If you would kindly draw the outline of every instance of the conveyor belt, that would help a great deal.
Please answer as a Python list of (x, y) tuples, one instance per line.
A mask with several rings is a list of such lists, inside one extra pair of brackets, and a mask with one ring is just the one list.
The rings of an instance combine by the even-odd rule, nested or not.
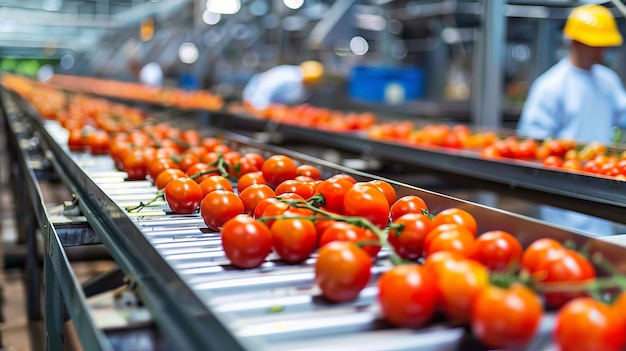
[(421, 167), (456, 176), (457, 181), (484, 188), (490, 187), (505, 193), (513, 193), (518, 196), (535, 201), (584, 213), (622, 223), (626, 223), (626, 182), (600, 176), (596, 176), (545, 168), (533, 162), (509, 159), (495, 160), (485, 159), (473, 152), (443, 148), (410, 147), (402, 144), (372, 140), (359, 133), (339, 133), (257, 119), (249, 116), (232, 114), (221, 114), (213, 116), (210, 122), (214, 125), (231, 130), (245, 129), (265, 132), (286, 138), (323, 145), (358, 153), (364, 156)]
[[(79, 198), (79, 206), (121, 268), (136, 282), (138, 291), (172, 345), (181, 350), (424, 350), (482, 350), (463, 328), (454, 328), (440, 321), (421, 329), (393, 328), (381, 319), (375, 301), (376, 292), (375, 277), (356, 301), (333, 305), (322, 299), (313, 283), (313, 258), (300, 265), (286, 265), (272, 255), (259, 269), (238, 270), (228, 264), (221, 249), (219, 234), (207, 230), (199, 214), (177, 215), (168, 213), (166, 205), (129, 215), (121, 207), (151, 199), (157, 189), (146, 181), (125, 182), (123, 173), (115, 170), (109, 157), (70, 153), (65, 145), (67, 133), (58, 124), (34, 118), (33, 122), (54, 165)], [(570, 239), (580, 245), (588, 243), (591, 251), (600, 251), (618, 267), (626, 267), (626, 256), (623, 248), (510, 213), (478, 205), (391, 181), (400, 196), (414, 194), (423, 197), (433, 213), (451, 207), (464, 208), (476, 217), (480, 231), (499, 229), (514, 233), (524, 245), (540, 237), (551, 237), (561, 240)], [(224, 140), (235, 149), (286, 154), (299, 161), (320, 166), (326, 174), (341, 172), (350, 174), (360, 180), (373, 179), (369, 175), (353, 171), (289, 151), (268, 147), (249, 139), (223, 132)], [(540, 331), (528, 350), (547, 350), (551, 348), (550, 337), (554, 317), (549, 313), (543, 320)], [(373, 270), (376, 276), (390, 267), (383, 254)]]

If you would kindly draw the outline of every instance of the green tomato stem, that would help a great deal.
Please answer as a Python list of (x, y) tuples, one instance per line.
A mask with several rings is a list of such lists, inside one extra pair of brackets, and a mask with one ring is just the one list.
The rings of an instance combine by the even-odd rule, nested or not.
[(378, 238), (380, 242), (380, 246), (389, 250), (392, 264), (397, 265), (401, 264), (402, 260), (388, 242), (387, 238), (388, 234), (388, 228), (383, 230), (376, 226), (367, 219), (362, 217), (347, 216), (334, 214), (334, 213), (316, 207), (305, 201), (291, 201), (285, 200), (278, 196), (277, 199), (291, 206), (298, 208), (303, 208), (311, 210), (316, 213), (322, 214), (330, 219), (349, 223), (359, 227), (371, 230)]

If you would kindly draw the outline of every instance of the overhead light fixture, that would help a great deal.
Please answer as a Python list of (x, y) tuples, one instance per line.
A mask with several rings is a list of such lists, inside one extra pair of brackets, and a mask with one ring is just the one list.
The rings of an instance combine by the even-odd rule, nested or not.
[(199, 56), (199, 52), (197, 46), (193, 43), (187, 42), (180, 45), (178, 52), (178, 56), (181, 62), (188, 64), (193, 64), (198, 60)]
[(298, 9), (302, 7), (304, 3), (304, 0), (283, 0), (284, 5), (291, 9)]
[(61, 67), (65, 70), (69, 70), (73, 67), (75, 63), (75, 59), (73, 55), (68, 53), (68, 54), (63, 55), (60, 61), (60, 63)]
[(54, 69), (52, 65), (48, 64), (42, 66), (37, 70), (36, 75), (38, 81), (42, 82), (46, 82), (50, 80), (53, 77), (54, 73)]
[(206, 6), (207, 10), (217, 14), (235, 14), (240, 10), (241, 6), (241, 0), (207, 0)]
[(207, 9), (202, 13), (202, 18), (203, 22), (209, 25), (216, 25), (221, 20), (221, 16), (219, 13), (215, 13)]
[(366, 54), (369, 50), (369, 45), (365, 38), (364, 38), (360, 36), (354, 36), (350, 41), (349, 46), (351, 51), (356, 55), (361, 56)]

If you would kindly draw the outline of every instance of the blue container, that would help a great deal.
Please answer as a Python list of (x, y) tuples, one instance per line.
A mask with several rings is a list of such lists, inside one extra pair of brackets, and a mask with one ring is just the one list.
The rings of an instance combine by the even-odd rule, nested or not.
[(351, 98), (376, 102), (399, 103), (403, 101), (412, 100), (416, 100), (422, 97), (424, 93), (424, 70), (416, 67), (406, 68), (376, 67), (358, 66), (353, 68), (349, 86), (349, 94)]

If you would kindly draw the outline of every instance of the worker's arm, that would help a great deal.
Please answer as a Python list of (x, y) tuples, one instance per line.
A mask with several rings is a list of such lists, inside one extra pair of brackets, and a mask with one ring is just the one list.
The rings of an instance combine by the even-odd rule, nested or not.
[(528, 137), (539, 139), (543, 139), (556, 136), (561, 118), (561, 104), (559, 96), (554, 89), (547, 85), (545, 81), (538, 80), (531, 88), (523, 109), (517, 129), (518, 134)]
[(617, 76), (615, 76), (615, 87), (611, 90), (614, 92), (615, 110), (616, 111), (614, 125), (616, 125), (622, 129), (626, 129), (626, 92), (621, 82)]

